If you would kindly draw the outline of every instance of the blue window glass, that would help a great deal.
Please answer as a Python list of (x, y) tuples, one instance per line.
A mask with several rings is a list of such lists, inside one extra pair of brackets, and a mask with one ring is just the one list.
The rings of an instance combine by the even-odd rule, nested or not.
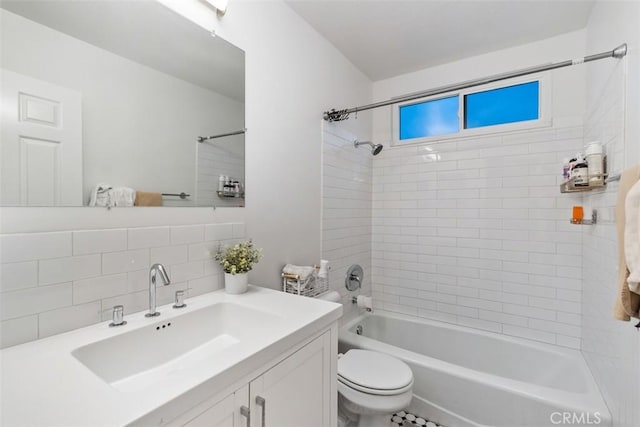
[(399, 118), (400, 140), (433, 136), (445, 134), (455, 133), (459, 131), (459, 120), (458, 116), (459, 98), (457, 95), (451, 97), (443, 98), (399, 107)]
[(465, 95), (465, 104), (464, 125), (465, 129), (504, 124), (539, 119), (539, 81), (527, 83), (511, 86)]

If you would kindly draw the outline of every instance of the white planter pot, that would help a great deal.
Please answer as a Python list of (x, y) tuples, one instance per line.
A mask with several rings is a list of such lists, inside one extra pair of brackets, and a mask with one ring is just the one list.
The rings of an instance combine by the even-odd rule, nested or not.
[(229, 273), (225, 273), (225, 292), (231, 294), (240, 294), (245, 293), (248, 289), (248, 273), (240, 273), (233, 275)]

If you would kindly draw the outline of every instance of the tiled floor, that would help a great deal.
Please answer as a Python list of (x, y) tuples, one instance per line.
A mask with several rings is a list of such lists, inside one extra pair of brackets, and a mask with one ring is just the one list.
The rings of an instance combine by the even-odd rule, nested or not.
[(404, 411), (401, 411), (392, 415), (391, 422), (392, 427), (426, 426), (427, 427), (445, 427), (435, 423)]

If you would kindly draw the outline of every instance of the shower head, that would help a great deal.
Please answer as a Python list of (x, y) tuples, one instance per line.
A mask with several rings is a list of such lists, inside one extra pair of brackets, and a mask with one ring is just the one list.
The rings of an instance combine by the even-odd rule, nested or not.
[(360, 145), (370, 145), (371, 147), (371, 151), (372, 155), (376, 156), (377, 155), (381, 152), (383, 148), (383, 144), (373, 144), (372, 142), (366, 141), (359, 141), (355, 140), (354, 143), (354, 147), (357, 147), (356, 148)]

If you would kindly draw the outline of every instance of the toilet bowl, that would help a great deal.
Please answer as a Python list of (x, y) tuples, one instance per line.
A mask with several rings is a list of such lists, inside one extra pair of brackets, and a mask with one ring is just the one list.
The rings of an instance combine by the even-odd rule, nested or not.
[(352, 349), (348, 351), (338, 359), (338, 370), (339, 413), (342, 419), (341, 424), (356, 427), (389, 427), (391, 414), (408, 407), (412, 397), (413, 374), (409, 366), (399, 359), (385, 354), (367, 350)]

